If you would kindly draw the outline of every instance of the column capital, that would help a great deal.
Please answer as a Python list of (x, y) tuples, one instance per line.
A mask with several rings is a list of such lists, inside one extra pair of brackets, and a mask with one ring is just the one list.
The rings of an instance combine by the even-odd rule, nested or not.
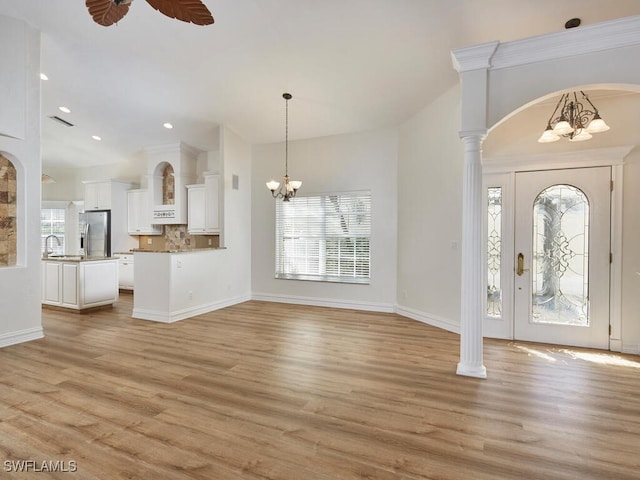
[(464, 141), (468, 139), (478, 138), (482, 143), (486, 138), (488, 133), (487, 129), (478, 129), (480, 130), (475, 130), (459, 131), (459, 137)]

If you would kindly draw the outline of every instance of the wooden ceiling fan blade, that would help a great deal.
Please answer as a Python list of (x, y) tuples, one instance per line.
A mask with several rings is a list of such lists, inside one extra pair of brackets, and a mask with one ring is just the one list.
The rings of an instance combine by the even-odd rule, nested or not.
[(152, 7), (170, 18), (174, 18), (186, 22), (193, 23), (199, 25), (206, 25), (213, 24), (214, 20), (211, 13), (201, 0), (146, 0)]
[(85, 2), (90, 14), (95, 22), (103, 26), (109, 26), (115, 24), (125, 16), (129, 9), (129, 3), (125, 3), (117, 5), (110, 0), (87, 0)]

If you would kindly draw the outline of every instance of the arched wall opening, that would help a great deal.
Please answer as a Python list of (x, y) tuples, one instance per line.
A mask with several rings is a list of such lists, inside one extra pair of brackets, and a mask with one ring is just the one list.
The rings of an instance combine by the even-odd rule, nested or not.
[[(640, 53), (640, 15), (508, 43), (492, 42), (452, 52), (454, 66), (460, 75), (462, 87), (461, 122), (460, 136), (464, 144), (462, 232), (461, 345), (457, 374), (486, 378), (486, 369), (483, 364), (483, 323), (484, 254), (480, 246), (483, 242), (483, 216), (486, 210), (483, 201), (483, 170), (486, 166), (482, 149), (499, 148), (493, 138), (483, 145), (491, 126), (493, 135), (498, 131), (498, 125), (539, 103), (536, 99), (545, 99), (578, 85), (627, 85), (634, 92), (640, 84), (640, 66), (634, 60)], [(534, 143), (546, 125), (549, 113), (540, 113), (539, 128), (519, 128), (512, 136), (525, 140), (529, 134)], [(640, 353), (640, 327), (631, 333)], [(517, 163), (520, 159), (512, 154), (511, 162)]]

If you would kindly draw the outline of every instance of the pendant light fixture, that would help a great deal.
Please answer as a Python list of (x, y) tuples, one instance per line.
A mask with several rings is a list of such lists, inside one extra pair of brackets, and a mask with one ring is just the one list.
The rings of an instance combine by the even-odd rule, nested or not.
[(279, 182), (272, 180), (266, 183), (267, 188), (271, 191), (273, 198), (282, 198), (282, 200), (288, 202), (290, 198), (295, 197), (297, 190), (302, 186), (302, 181), (290, 180), (288, 174), (288, 102), (293, 96), (287, 92), (282, 95), (285, 100), (285, 176), (284, 174), (282, 185)]
[[(592, 134), (606, 131), (611, 129), (600, 116), (598, 110), (583, 91), (580, 91), (582, 97), (594, 110), (585, 109), (582, 103), (578, 99), (576, 92), (566, 93), (562, 95), (548, 121), (546, 129), (538, 140), (539, 143), (548, 143), (558, 141), (561, 137), (565, 137), (574, 142), (592, 139)], [(560, 107), (559, 117), (555, 115)]]

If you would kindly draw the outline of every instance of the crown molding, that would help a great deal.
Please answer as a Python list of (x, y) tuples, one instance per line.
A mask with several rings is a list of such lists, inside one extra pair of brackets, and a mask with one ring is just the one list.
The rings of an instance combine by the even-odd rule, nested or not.
[(491, 60), (491, 69), (499, 69), (564, 58), (584, 54), (631, 46), (640, 45), (640, 15), (638, 15), (561, 31), (520, 40), (502, 43), (498, 46)]
[(522, 154), (492, 157), (483, 157), (483, 173), (501, 173), (521, 171), (586, 167), (608, 166), (623, 165), (626, 158), (636, 146), (630, 145), (623, 146), (567, 151), (566, 152)]
[(481, 69), (487, 69), (491, 67), (491, 59), (500, 43), (498, 40), (469, 47), (452, 50), (451, 55), (454, 68), (459, 73)]
[(640, 45), (640, 15), (638, 15), (595, 24), (513, 41), (501, 43), (497, 41), (452, 50), (451, 55), (454, 68), (460, 73), (481, 69), (499, 69), (570, 57), (572, 56), (618, 48)]

